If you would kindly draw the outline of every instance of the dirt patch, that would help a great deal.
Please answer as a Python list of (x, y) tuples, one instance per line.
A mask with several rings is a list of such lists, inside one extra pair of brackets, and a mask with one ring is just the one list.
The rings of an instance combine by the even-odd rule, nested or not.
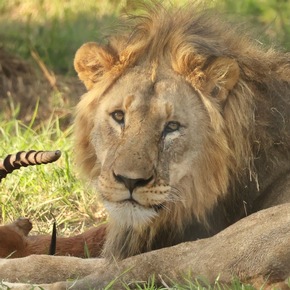
[(85, 92), (85, 88), (76, 77), (72, 77), (54, 76), (50, 71), (50, 76), (55, 77), (55, 83), (52, 82), (37, 63), (33, 64), (7, 52), (0, 48), (0, 112), (7, 120), (16, 115), (19, 119), (26, 123), (30, 122), (38, 102), (39, 102), (38, 110), (36, 119), (36, 123), (43, 121), (52, 116), (52, 114), (59, 117), (63, 126), (66, 126), (71, 120), (73, 108), (81, 95)]

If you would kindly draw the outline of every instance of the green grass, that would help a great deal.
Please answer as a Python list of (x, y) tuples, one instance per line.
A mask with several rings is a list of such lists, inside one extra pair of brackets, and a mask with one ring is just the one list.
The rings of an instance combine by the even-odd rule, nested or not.
[(283, 47), (287, 50), (290, 50), (290, 1), (270, 0), (246, 0), (242, 1), (228, 0), (220, 0), (216, 2), (222, 5), (225, 11), (236, 16), (235, 18), (239, 19), (240, 22), (245, 22), (257, 32), (259, 36), (259, 40), (268, 43), (272, 43)]
[(7, 176), (0, 184), (0, 201), (1, 209), (0, 211), (2, 223), (7, 223), (21, 216), (26, 216), (32, 219), (36, 232), (49, 232), (55, 216), (58, 225), (58, 229), (65, 233), (73, 233), (84, 230), (84, 228), (95, 224), (99, 221), (97, 217), (99, 205), (96, 195), (89, 187), (83, 183), (76, 176), (76, 172), (72, 169), (73, 165), (73, 156), (71, 134), (72, 130), (71, 126), (64, 130), (60, 130), (58, 119), (52, 119), (36, 128), (24, 125), (21, 121), (14, 119), (8, 121), (0, 118), (0, 137), (1, 141), (0, 150), (0, 155), (3, 159), (8, 153), (15, 153), (21, 150), (27, 151), (31, 149), (40, 150), (51, 150), (60, 149), (63, 153), (61, 159), (53, 164), (29, 167), (17, 170)]
[[(84, 42), (91, 41), (102, 41), (114, 25), (119, 15), (126, 9), (134, 7), (134, 0), (105, 0), (101, 1), (89, 0), (85, 1), (75, 0), (66, 1), (52, 0), (26, 0), (22, 1), (14, 0), (4, 0), (0, 2), (0, 47), (2, 46), (9, 51), (14, 52), (27, 59), (31, 58), (31, 50), (36, 51), (47, 66), (56, 73), (61, 74), (74, 74), (73, 65), (73, 59), (75, 52)], [(245, 22), (250, 21), (253, 27), (259, 32), (264, 32), (271, 41), (275, 41), (284, 47), (290, 49), (290, 2), (277, 0), (246, 0), (242, 1), (230, 0), (213, 0), (211, 1), (204, 1), (204, 3), (217, 5), (223, 9), (235, 15), (240, 21)], [(171, 2), (180, 4), (188, 2), (185, 0), (176, 0)], [(170, 2), (165, 0), (165, 3)]]
[[(228, 284), (221, 283), (218, 276), (216, 280), (212, 285), (205, 279), (200, 277), (193, 279), (188, 278), (184, 278), (183, 283), (176, 283), (172, 280), (169, 286), (162, 278), (161, 281), (162, 286), (156, 286), (156, 278), (153, 276), (146, 282), (135, 283), (130, 285), (123, 284), (122, 289), (127, 290), (131, 289), (142, 290), (255, 290), (256, 288), (249, 284), (245, 284), (241, 283), (238, 279), (233, 278), (232, 282)], [(105, 287), (104, 290), (109, 290), (114, 289), (115, 283), (115, 279)], [(259, 289), (261, 290), (264, 288), (262, 287)]]
[(9, 51), (13, 51), (25, 58), (29, 58), (32, 50), (36, 51), (41, 57), (45, 64), (56, 72), (64, 74), (73, 72), (73, 57), (77, 49), (85, 42), (99, 40), (103, 37), (103, 33), (104, 28), (114, 21), (119, 10), (120, 4), (113, 4), (112, 1), (98, 1), (90, 0), (81, 2), (77, 0), (66, 1), (50, 0), (43, 0), (39, 1), (31, 0), (22, 1), (12, 0), (3, 0), (0, 5), (0, 47), (3, 46)]

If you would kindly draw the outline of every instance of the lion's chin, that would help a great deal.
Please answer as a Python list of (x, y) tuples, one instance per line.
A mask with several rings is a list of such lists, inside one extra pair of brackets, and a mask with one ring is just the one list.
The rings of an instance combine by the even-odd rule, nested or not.
[(118, 226), (129, 228), (141, 228), (147, 225), (153, 221), (158, 215), (158, 211), (156, 211), (154, 207), (150, 208), (147, 208), (134, 201), (128, 200), (129, 201), (117, 202), (104, 201), (103, 203), (109, 214), (111, 220), (120, 225)]

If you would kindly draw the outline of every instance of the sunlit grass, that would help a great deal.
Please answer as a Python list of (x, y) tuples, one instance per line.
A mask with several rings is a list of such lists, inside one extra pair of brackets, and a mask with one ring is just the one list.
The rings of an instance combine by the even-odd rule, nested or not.
[(54, 150), (58, 149), (62, 151), (62, 156), (56, 163), (24, 168), (15, 171), (7, 176), (0, 184), (1, 223), (7, 223), (21, 216), (30, 217), (34, 225), (34, 229), (38, 232), (49, 232), (54, 218), (57, 220), (58, 229), (67, 234), (82, 231), (87, 227), (99, 222), (97, 218), (99, 204), (95, 193), (84, 183), (79, 180), (76, 176), (76, 172), (73, 168), (72, 131), (72, 126), (62, 131), (60, 128), (58, 119), (52, 119), (44, 124), (40, 125), (37, 129), (24, 125), (21, 121), (14, 119), (7, 121), (0, 118), (0, 137), (1, 141), (0, 150), (0, 157), (3, 158), (8, 154), (23, 150), (27, 151), (32, 149), (37, 150)]
[[(43, 0), (41, 1), (29, 0), (20, 1), (16, 0), (0, 1), (0, 44), (10, 52), (14, 52), (27, 59), (31, 58), (31, 51), (36, 51), (47, 66), (56, 73), (67, 74), (74, 74), (73, 65), (73, 58), (76, 51), (83, 43), (90, 41), (103, 41), (105, 37), (112, 29), (117, 21), (117, 19), (124, 10), (130, 10), (136, 6), (135, 0), (124, 0), (120, 1), (112, 0), (105, 0), (101, 1), (89, 0), (85, 1), (79, 0), (64, 1), (52, 0)], [(254, 29), (258, 32), (263, 32), (272, 40), (277, 39), (279, 44), (289, 49), (290, 47), (290, 18), (288, 17), (290, 12), (290, 5), (289, 1), (283, 1), (271, 0), (267, 1), (261, 0), (257, 1), (247, 0), (243, 1), (227, 0), (198, 0), (208, 6), (218, 5), (220, 11), (221, 9), (239, 17), (242, 22), (251, 22)], [(189, 2), (185, 0), (178, 1), (176, 0), (166, 0), (162, 3), (174, 3), (180, 5)]]
[(57, 73), (73, 73), (73, 59), (75, 52), (84, 42), (100, 40), (104, 35), (103, 30), (113, 22), (122, 6), (122, 1), (116, 1), (119, 3), (112, 3), (115, 1), (97, 1), (91, 0), (85, 1), (71, 0), (72, 1), (45, 0), (41, 1), (29, 0), (22, 1), (12, 0), (0, 2), (0, 45), (4, 46), (8, 51), (12, 51), (25, 58), (30, 58), (32, 50), (37, 52), (48, 67)]
[[(218, 276), (213, 284), (209, 283), (205, 278), (199, 277), (194, 279), (190, 278), (184, 278), (184, 281), (180, 283), (176, 283), (172, 280), (170, 284), (165, 282), (160, 276), (158, 280), (161, 280), (160, 286), (156, 286), (156, 277), (152, 275), (147, 282), (139, 282), (133, 283), (129, 285), (123, 284), (121, 289), (127, 290), (131, 289), (146, 290), (255, 290), (256, 288), (249, 284), (245, 284), (241, 283), (238, 279), (233, 278), (232, 282), (227, 284), (223, 283), (219, 281), (219, 277)], [(107, 290), (116, 289), (114, 288), (116, 280), (113, 280), (103, 289)], [(261, 290), (265, 289), (262, 286), (260, 289)]]

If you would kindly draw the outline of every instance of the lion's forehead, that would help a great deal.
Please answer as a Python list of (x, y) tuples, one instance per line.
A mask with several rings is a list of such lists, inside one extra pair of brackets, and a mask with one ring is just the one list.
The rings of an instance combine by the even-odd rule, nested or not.
[(166, 73), (162, 72), (152, 79), (151, 73), (143, 69), (137, 68), (127, 72), (124, 76), (120, 77), (105, 97), (107, 105), (109, 106), (111, 111), (118, 108), (120, 109), (125, 108), (130, 112), (148, 114), (151, 116), (157, 115), (162, 118), (168, 119), (177, 117), (176, 115), (184, 116), (187, 111), (192, 111), (195, 107), (199, 109), (201, 103), (197, 94), (185, 80), (183, 77), (170, 70)]

